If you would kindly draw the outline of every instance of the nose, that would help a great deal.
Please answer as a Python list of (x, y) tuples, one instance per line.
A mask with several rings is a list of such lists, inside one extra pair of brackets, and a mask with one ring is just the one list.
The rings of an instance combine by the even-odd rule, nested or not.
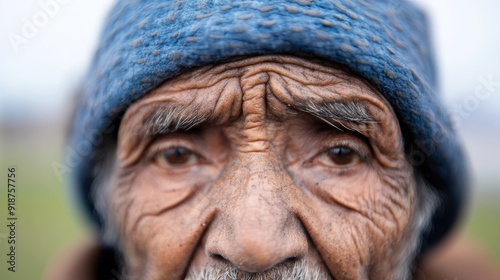
[(266, 168), (249, 174), (243, 174), (242, 169), (231, 176), (233, 180), (227, 180), (223, 187), (233, 188), (225, 207), (223, 207), (208, 233), (205, 251), (212, 258), (228, 262), (242, 270), (249, 272), (262, 272), (283, 263), (299, 260), (307, 255), (308, 241), (302, 226), (295, 214), (287, 207), (287, 189), (292, 184), (291, 179), (282, 176), (283, 172), (279, 172), (274, 168)]

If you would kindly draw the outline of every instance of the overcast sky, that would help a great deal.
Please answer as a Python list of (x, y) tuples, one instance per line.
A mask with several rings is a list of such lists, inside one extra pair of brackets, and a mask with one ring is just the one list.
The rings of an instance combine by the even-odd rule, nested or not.
[[(1, 0), (0, 8), (0, 102), (4, 115), (16, 115), (20, 112), (26, 116), (51, 115), (58, 114), (68, 104), (70, 93), (84, 73), (96, 44), (96, 40), (106, 12), (114, 1), (108, 0), (65, 0), (67, 4), (59, 4), (59, 9), (48, 17), (47, 24), (33, 32), (33, 37), (18, 46), (17, 52), (8, 38), (14, 34), (21, 34), (21, 30), (26, 24), (25, 19), (32, 20), (42, 9), (39, 3), (56, 0)], [(500, 81), (500, 18), (497, 13), (500, 9), (500, 1), (492, 0), (478, 0), (473, 2), (462, 0), (414, 0), (428, 12), (433, 28), (434, 44), (436, 48), (442, 91), (449, 106), (462, 103), (480, 84), (480, 77), (492, 76), (493, 80)], [(491, 96), (485, 104), (481, 104), (482, 108), (493, 110), (500, 104), (500, 88), (497, 93)]]

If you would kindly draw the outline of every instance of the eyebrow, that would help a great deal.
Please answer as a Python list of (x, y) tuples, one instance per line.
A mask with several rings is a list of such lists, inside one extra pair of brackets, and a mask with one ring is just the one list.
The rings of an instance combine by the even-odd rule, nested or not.
[[(362, 101), (338, 101), (328, 102), (324, 101), (318, 102), (309, 101), (304, 103), (299, 102), (291, 106), (295, 110), (312, 115), (341, 131), (344, 130), (337, 125), (339, 125), (348, 130), (356, 130), (352, 124), (367, 124), (376, 122), (366, 109), (366, 104)], [(200, 115), (201, 110), (192, 104), (187, 106), (162, 106), (155, 110), (144, 119), (142, 124), (141, 132), (148, 137), (152, 137), (180, 131), (187, 131), (201, 125), (209, 120), (210, 116), (205, 113)]]
[(151, 114), (144, 119), (142, 129), (141, 127), (141, 132), (148, 137), (162, 135), (179, 131), (187, 131), (207, 121), (208, 116), (203, 114), (198, 114), (199, 110), (197, 108), (187, 107), (180, 107), (164, 106), (157, 109)]
[(336, 123), (348, 130), (358, 130), (351, 124), (367, 124), (376, 123), (376, 121), (367, 110), (365, 102), (361, 101), (351, 101), (347, 102), (343, 101), (325, 102), (327, 101), (315, 102), (310, 101), (303, 104), (300, 103), (296, 105), (298, 110), (316, 117), (341, 131), (344, 131), (334, 123)]

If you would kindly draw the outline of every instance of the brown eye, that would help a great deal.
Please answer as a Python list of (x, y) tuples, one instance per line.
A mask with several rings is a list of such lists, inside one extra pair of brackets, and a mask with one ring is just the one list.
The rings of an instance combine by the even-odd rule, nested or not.
[(187, 165), (192, 163), (197, 160), (197, 155), (191, 151), (183, 147), (174, 147), (165, 150), (160, 153), (160, 159), (165, 163), (169, 165), (178, 167), (180, 166)]
[(360, 158), (359, 154), (350, 148), (343, 146), (337, 146), (339, 147), (334, 147), (328, 150), (326, 154), (330, 162), (338, 166), (346, 166), (355, 164), (359, 162)]

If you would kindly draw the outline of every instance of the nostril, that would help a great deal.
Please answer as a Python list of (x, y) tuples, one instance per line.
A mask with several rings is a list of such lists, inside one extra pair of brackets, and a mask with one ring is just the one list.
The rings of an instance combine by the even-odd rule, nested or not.
[(210, 253), (210, 257), (218, 261), (222, 261), (227, 262), (226, 258), (225, 258), (220, 254), (216, 253), (212, 253), (211, 255)]
[(220, 253), (210, 253), (209, 256), (211, 259), (222, 264), (230, 265), (247, 272), (253, 272), (264, 271), (275, 267), (289, 268), (293, 268), (295, 264), (301, 260), (301, 256), (294, 256), (283, 259), (274, 263), (268, 263), (269, 266), (263, 267), (262, 265), (258, 265), (254, 264), (250, 265), (242, 263), (235, 262), (235, 260), (231, 260)]
[[(214, 264), (223, 265), (228, 265), (243, 271), (252, 273), (265, 271), (275, 267), (284, 267), (291, 268), (301, 261), (307, 254), (308, 248), (306, 240), (298, 240), (301, 242), (280, 242), (284, 240), (265, 238), (256, 240), (255, 237), (258, 234), (247, 235), (249, 234), (239, 234), (237, 240), (232, 242), (212, 242), (213, 239), (208, 238), (205, 247), (205, 254)], [(288, 237), (294, 241), (296, 238)]]
[(293, 256), (295, 257), (290, 257), (284, 260), (277, 265), (282, 266), (289, 268), (293, 267), (293, 266), (302, 258), (298, 257)]

